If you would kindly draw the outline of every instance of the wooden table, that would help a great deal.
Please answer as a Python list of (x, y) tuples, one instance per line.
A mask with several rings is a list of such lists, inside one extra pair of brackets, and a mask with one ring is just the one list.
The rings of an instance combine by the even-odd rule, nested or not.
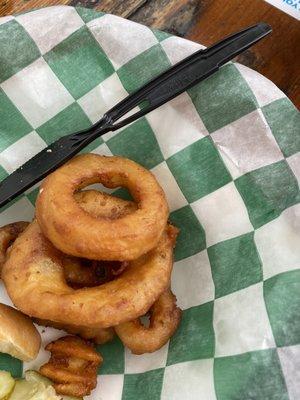
[(300, 109), (300, 22), (261, 0), (232, 0), (228, 1), (220, 0), (0, 0), (0, 16), (23, 11), (33, 8), (60, 4), (79, 5), (119, 15), (152, 27), (158, 28), (183, 37), (208, 45), (232, 32), (260, 21), (265, 21), (273, 27), (273, 34), (248, 51), (238, 57), (238, 61), (258, 71), (276, 83)]

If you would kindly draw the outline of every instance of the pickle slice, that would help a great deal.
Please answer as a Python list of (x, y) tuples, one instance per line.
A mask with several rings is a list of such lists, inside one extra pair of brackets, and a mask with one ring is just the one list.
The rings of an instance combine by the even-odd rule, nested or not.
[(0, 371), (0, 400), (6, 400), (9, 396), (13, 389), (15, 385), (15, 381), (12, 377), (10, 373), (6, 371)]
[(38, 372), (33, 370), (29, 370), (25, 372), (25, 379), (28, 381), (33, 382), (42, 383), (47, 387), (52, 385), (52, 381), (49, 379), (45, 377)]
[[(47, 387), (51, 386), (53, 382), (49, 379), (45, 377), (38, 372), (33, 370), (29, 370), (25, 372), (25, 378), (27, 381), (36, 382), (42, 383)], [(62, 399), (63, 400), (83, 400), (83, 398), (82, 398), (67, 396), (58, 395), (58, 397)], [(39, 400), (39, 398), (36, 399)]]
[(37, 392), (34, 396), (29, 399), (31, 400), (61, 400), (61, 397), (57, 395), (53, 387), (51, 386), (47, 386), (49, 387), (45, 388), (41, 391)]
[(16, 380), (15, 386), (14, 389), (9, 398), (9, 400), (30, 400), (39, 390), (43, 390), (43, 385), (39, 383), (29, 382), (23, 379), (19, 380)]

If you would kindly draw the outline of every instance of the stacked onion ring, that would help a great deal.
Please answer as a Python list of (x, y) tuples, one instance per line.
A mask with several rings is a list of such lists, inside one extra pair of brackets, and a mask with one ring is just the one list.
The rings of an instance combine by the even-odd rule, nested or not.
[[(112, 339), (114, 330), (125, 345), (136, 354), (155, 351), (164, 345), (174, 333), (180, 321), (180, 311), (176, 305), (176, 299), (169, 289), (173, 260), (173, 248), (175, 244), (177, 229), (168, 223), (168, 207), (164, 193), (153, 174), (134, 162), (120, 157), (107, 157), (89, 154), (78, 156), (50, 175), (42, 184), (36, 207), (36, 218), (13, 243), (2, 269), (2, 278), (13, 303), (24, 313), (34, 318), (38, 323), (63, 329), (99, 343)], [(93, 183), (101, 183), (108, 188), (126, 187), (135, 201), (131, 202), (93, 190), (81, 191), (84, 187)], [(138, 318), (150, 312), (150, 327), (144, 327)]]

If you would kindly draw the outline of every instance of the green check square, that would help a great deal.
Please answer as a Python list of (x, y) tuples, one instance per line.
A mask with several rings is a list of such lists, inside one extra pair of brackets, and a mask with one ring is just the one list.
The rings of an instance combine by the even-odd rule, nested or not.
[(23, 194), (18, 195), (17, 197), (10, 201), (5, 205), (1, 207), (0, 208), (0, 214), (5, 211), (5, 210), (10, 208), (12, 205), (16, 203), (26, 195)]
[(155, 135), (146, 119), (142, 118), (123, 130), (118, 134), (109, 139), (106, 144), (114, 155), (118, 155), (126, 157), (135, 161), (142, 165), (146, 168), (150, 169), (161, 163), (164, 159), (160, 149)]
[(126, 91), (130, 93), (136, 90), (149, 81), (170, 67), (171, 65), (167, 56), (160, 44), (158, 44), (153, 46), (128, 62), (119, 69), (117, 73)]
[(5, 150), (9, 146), (33, 130), (31, 126), (3, 91), (0, 88), (0, 116), (1, 114), (0, 123), (0, 151)]
[(85, 153), (89, 153), (96, 149), (98, 147), (102, 144), (104, 143), (102, 137), (98, 137), (80, 151), (80, 154)]
[(98, 84), (114, 73), (113, 67), (98, 43), (85, 25), (60, 43), (44, 56), (44, 58), (56, 75), (76, 100), (88, 92)]
[(170, 339), (167, 365), (170, 365), (182, 362), (214, 357), (215, 345), (215, 339), (213, 325), (213, 302), (207, 302), (207, 303), (183, 311), (181, 322), (177, 331), (174, 336)]
[(216, 395), (218, 400), (289, 400), (289, 398), (276, 349), (269, 349), (227, 357), (217, 358), (214, 361), (214, 379)]
[(23, 362), (5, 353), (0, 353), (0, 371), (3, 370), (10, 372), (14, 378), (18, 378), (22, 377), (23, 369)]
[(40, 57), (40, 52), (34, 41), (26, 31), (15, 19), (4, 24), (0, 25), (0, 38), (1, 36), (0, 45), (0, 83), (11, 77), (19, 71), (27, 66)]
[(253, 111), (258, 107), (256, 99), (248, 85), (234, 64), (227, 64), (212, 76), (188, 90), (188, 92), (207, 130), (211, 133)]
[(133, 201), (134, 201), (130, 193), (126, 188), (120, 187), (113, 192), (113, 196), (118, 197), (124, 200)]
[(223, 186), (232, 180), (232, 179), (210, 137), (206, 137), (197, 141), (170, 157), (167, 161), (167, 163), (179, 186), (189, 203), (191, 203), (216, 190)]
[(84, 22), (87, 23), (97, 18), (101, 17), (106, 14), (105, 13), (98, 11), (97, 12), (94, 10), (88, 8), (80, 7), (75, 7), (76, 10), (79, 15)]
[(107, 374), (123, 374), (125, 367), (125, 362), (124, 347), (119, 338), (115, 335), (114, 340), (103, 345), (97, 345), (97, 349), (103, 358), (103, 363), (99, 369), (98, 374), (104, 375)]
[(263, 279), (262, 266), (256, 247), (254, 240), (254, 233), (252, 232), (232, 239), (227, 240), (212, 246), (207, 249), (211, 267), (215, 288), (216, 298), (221, 297), (251, 285), (260, 281)]
[(155, 29), (152, 29), (152, 31), (158, 41), (160, 42), (172, 36), (172, 35), (166, 32)]
[(148, 371), (143, 373), (137, 374), (129, 374), (124, 376), (124, 382), (123, 387), (122, 400), (160, 400), (160, 398), (164, 374), (164, 369), (155, 369), (157, 370)]
[(66, 108), (49, 120), (43, 125), (36, 129), (36, 131), (48, 145), (61, 137), (68, 134), (85, 129), (91, 126), (91, 123), (89, 119), (78, 104), (75, 102)]
[(34, 207), (35, 205), (35, 203), (39, 193), (39, 189), (41, 188), (38, 187), (36, 188), (32, 191), (30, 193), (26, 194), (26, 196), (32, 204)]
[(250, 220), (254, 228), (258, 228), (277, 217), (287, 208), (299, 202), (299, 187), (295, 177), (285, 160), (283, 160), (243, 175), (234, 182), (243, 199), (248, 211)]
[(176, 246), (174, 252), (174, 257), (176, 261), (189, 257), (205, 249), (206, 247), (206, 241), (205, 232), (199, 221), (193, 211), (189, 205), (187, 205), (175, 211), (170, 214), (170, 220), (175, 226), (179, 228), (179, 234), (176, 241)]
[(270, 127), (275, 138), (285, 157), (288, 157), (300, 151), (300, 113), (289, 99), (284, 98), (273, 102), (263, 107), (262, 108), (263, 113)]
[(264, 297), (268, 314), (274, 337), (277, 346), (286, 346), (295, 345), (300, 343), (300, 273), (300, 269), (279, 274), (269, 279), (264, 282)]
[(1, 181), (8, 176), (8, 174), (4, 168), (0, 165), (0, 181)]

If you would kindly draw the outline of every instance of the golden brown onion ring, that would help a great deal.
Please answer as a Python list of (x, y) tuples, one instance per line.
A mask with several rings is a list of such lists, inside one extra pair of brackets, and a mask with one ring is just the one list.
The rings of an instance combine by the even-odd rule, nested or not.
[[(62, 259), (64, 274), (67, 284), (73, 288), (92, 287), (111, 281), (125, 269), (127, 262), (100, 261), (83, 259), (65, 255)], [(127, 214), (134, 211), (137, 208), (134, 202), (127, 201), (93, 190), (75, 193), (75, 198), (79, 205), (87, 212), (92, 213), (95, 217), (102, 216), (113, 217)], [(69, 333), (78, 335), (84, 339), (91, 340), (97, 344), (103, 344), (113, 339), (114, 335), (114, 328), (109, 328), (87, 327), (79, 325), (69, 325), (48, 320), (35, 319), (36, 324), (63, 330)]]
[(16, 307), (26, 314), (39, 319), (45, 319), (70, 325), (77, 325), (79, 320), (81, 325), (87, 327), (107, 328), (136, 318), (146, 313), (159, 296), (166, 290), (169, 284), (173, 261), (173, 248), (178, 230), (170, 225), (164, 231), (156, 248), (135, 260), (131, 261), (123, 273), (114, 280), (97, 287), (75, 290), (67, 285), (64, 278), (63, 263), (63, 254), (59, 251), (45, 238), (40, 229), (37, 221), (33, 221), (23, 234), (17, 238), (3, 267), (2, 277), (9, 295)]
[(65, 279), (68, 285), (75, 289), (79, 289), (85, 287), (92, 287), (100, 285), (108, 282), (112, 280), (124, 270), (128, 264), (128, 262), (123, 262), (101, 261), (82, 259), (75, 257), (66, 255), (66, 256), (62, 258), (62, 264), (64, 272)]
[(7, 255), (7, 251), (8, 249), (14, 241), (25, 229), (29, 224), (29, 222), (20, 221), (3, 226), (0, 229), (0, 276), (1, 278), (1, 273), (2, 267), (6, 259)]
[[(84, 258), (103, 260), (134, 260), (154, 248), (158, 243), (166, 225), (168, 216), (168, 207), (164, 193), (152, 173), (133, 161), (120, 157), (107, 157), (94, 154), (87, 154), (77, 156), (46, 178), (42, 185), (36, 206), (36, 217), (43, 233), (58, 249), (67, 254)], [(88, 185), (98, 182), (111, 189), (121, 186), (128, 189), (137, 205), (137, 210), (119, 218), (95, 217), (81, 209), (74, 197), (75, 192)]]
[[(79, 286), (94, 286), (112, 279), (113, 273), (113, 269), (111, 273), (108, 267), (104, 277), (97, 273), (97, 266), (93, 266), (90, 268), (84, 267), (78, 258), (66, 256), (64, 260), (64, 271), (67, 282), (68, 281), (72, 284)], [(62, 329), (72, 334), (76, 334), (85, 339), (91, 340), (98, 344), (102, 344), (111, 340), (114, 336), (114, 330), (111, 328), (106, 329), (96, 328), (88, 328), (81, 326), (66, 325), (44, 320), (36, 320), (35, 322), (40, 325), (53, 327), (57, 329)], [(1, 275), (1, 268), (6, 258), (6, 251), (13, 242), (25, 229), (30, 223), (21, 221), (6, 225), (0, 228), (0, 277)], [(82, 199), (86, 200), (88, 197), (88, 193), (84, 196), (78, 195), (79, 202)], [(89, 202), (91, 208), (93, 206), (93, 202)], [(88, 199), (92, 199), (91, 195)], [(92, 198), (96, 199), (96, 195)], [(110, 279), (107, 278), (109, 274)], [(90, 264), (92, 262), (88, 260)]]
[(181, 310), (176, 305), (176, 298), (169, 288), (168, 290), (163, 293), (153, 305), (149, 311), (150, 315), (150, 323), (149, 327), (144, 326), (138, 319), (128, 322), (126, 322), (115, 327), (115, 331), (125, 346), (131, 350), (133, 354), (138, 354), (151, 353), (161, 348), (170, 338), (175, 332), (180, 322), (181, 316)]
[(86, 327), (78, 325), (69, 325), (61, 323), (54, 322), (49, 320), (35, 319), (34, 321), (39, 325), (56, 328), (57, 329), (63, 330), (71, 334), (77, 335), (84, 339), (92, 341), (97, 344), (103, 344), (112, 340), (114, 336), (114, 328), (108, 328)]
[(95, 218), (101, 218), (116, 219), (127, 215), (132, 213), (137, 210), (137, 204), (132, 201), (127, 201), (117, 197), (110, 195), (106, 193), (93, 190), (84, 190), (75, 193), (74, 197), (77, 203), (82, 209)]

